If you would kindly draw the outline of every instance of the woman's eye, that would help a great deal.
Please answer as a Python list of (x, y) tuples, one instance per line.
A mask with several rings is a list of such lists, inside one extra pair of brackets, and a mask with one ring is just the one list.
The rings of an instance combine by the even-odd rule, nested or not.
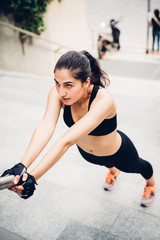
[(67, 87), (69, 88), (73, 86), (69, 84), (66, 84), (66, 88)]
[(56, 80), (55, 83), (58, 87), (59, 85), (59, 84)]

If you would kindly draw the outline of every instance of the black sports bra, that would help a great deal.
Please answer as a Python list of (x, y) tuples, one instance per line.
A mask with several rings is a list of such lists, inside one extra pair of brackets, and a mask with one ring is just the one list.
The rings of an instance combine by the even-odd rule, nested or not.
[[(104, 119), (93, 131), (88, 134), (90, 135), (97, 136), (101, 136), (106, 135), (114, 131), (117, 127), (117, 116), (116, 114), (113, 118), (109, 119)], [(64, 121), (68, 127), (72, 127), (71, 126), (76, 123), (73, 120), (71, 113), (71, 106), (65, 105), (63, 116)], [(92, 102), (96, 96), (97, 93), (99, 89), (99, 86), (95, 85), (94, 85), (89, 102), (88, 109), (89, 110)]]

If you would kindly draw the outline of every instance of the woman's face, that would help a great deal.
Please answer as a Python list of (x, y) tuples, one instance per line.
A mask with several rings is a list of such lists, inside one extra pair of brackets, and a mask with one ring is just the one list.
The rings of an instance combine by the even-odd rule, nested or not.
[(82, 99), (83, 99), (85, 93), (88, 86), (87, 81), (86, 83), (82, 83), (81, 81), (74, 78), (71, 74), (69, 70), (65, 69), (57, 69), (55, 72), (54, 79), (56, 84), (56, 88), (58, 93), (62, 100), (65, 105), (71, 105), (76, 102)]

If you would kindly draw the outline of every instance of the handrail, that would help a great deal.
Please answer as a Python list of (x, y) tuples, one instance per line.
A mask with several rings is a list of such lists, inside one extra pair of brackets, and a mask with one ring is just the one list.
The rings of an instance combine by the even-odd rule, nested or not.
[(55, 50), (54, 51), (55, 53), (59, 51), (60, 49), (65, 48), (69, 50), (71, 50), (73, 49), (67, 46), (63, 45), (62, 45), (54, 41), (46, 39), (47, 38), (42, 37), (37, 34), (34, 33), (20, 28), (8, 23), (1, 21), (0, 20), (0, 25), (10, 28), (17, 31), (25, 34), (32, 37), (42, 40), (46, 42), (51, 43), (58, 46), (59, 47)]

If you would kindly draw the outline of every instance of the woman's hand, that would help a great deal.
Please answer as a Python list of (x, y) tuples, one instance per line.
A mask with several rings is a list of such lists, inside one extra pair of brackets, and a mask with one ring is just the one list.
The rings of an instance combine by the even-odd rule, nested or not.
[(23, 174), (23, 173), (27, 172), (27, 170), (25, 166), (21, 163), (16, 164), (15, 166), (10, 169), (7, 169), (6, 172), (5, 170), (1, 176), (2, 177), (9, 175), (11, 175), (18, 176), (16, 175), (22, 176)]
[(36, 183), (37, 184), (34, 177), (31, 175), (27, 173), (24, 173), (19, 182), (17, 186), (15, 186), (13, 191), (17, 193), (21, 198), (26, 199), (27, 199), (32, 196), (36, 188), (35, 187)]
[(20, 180), (20, 176), (16, 175), (18, 176), (15, 176), (14, 180), (14, 184), (17, 185), (12, 187), (13, 188), (9, 188), (9, 190), (13, 191), (19, 195), (21, 198), (22, 192), (24, 189), (22, 186), (23, 182), (25, 182), (27, 180), (28, 176), (28, 174), (26, 173), (24, 173), (21, 178)]
[[(15, 176), (14, 181), (13, 180), (14, 185), (17, 185), (20, 180), (20, 177), (24, 175), (23, 174), (27, 172), (27, 168), (21, 163), (19, 163), (17, 164), (11, 168), (6, 170), (1, 176), (2, 177), (10, 175), (14, 175)], [(15, 191), (15, 186), (13, 186), (13, 187), (8, 190)]]

